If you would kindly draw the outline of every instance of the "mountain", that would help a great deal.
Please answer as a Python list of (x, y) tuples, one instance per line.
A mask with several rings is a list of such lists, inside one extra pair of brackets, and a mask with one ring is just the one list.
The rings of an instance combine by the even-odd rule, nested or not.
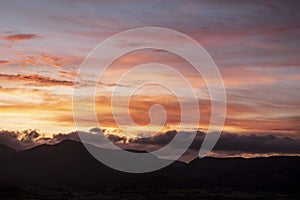
[(4, 155), (9, 154), (15, 152), (15, 150), (2, 144), (0, 144), (0, 155)]
[[(201, 159), (196, 159), (188, 164), (177, 161), (165, 168), (154, 172), (141, 174), (133, 174), (120, 172), (106, 166), (95, 159), (85, 148), (82, 143), (67, 140), (55, 145), (41, 145), (28, 150), (17, 152), (4, 146), (0, 146), (0, 198), (10, 199), (23, 198), (52, 199), (57, 199), (70, 197), (74, 198), (83, 195), (92, 194), (91, 199), (95, 198), (104, 199), (107, 197), (114, 199), (111, 195), (127, 198), (126, 194), (132, 197), (140, 196), (142, 200), (141, 194), (148, 194), (150, 199), (157, 198), (150, 195), (157, 194), (160, 200), (165, 195), (169, 195), (167, 199), (173, 195), (172, 199), (183, 199), (196, 196), (200, 198), (202, 194), (206, 200), (210, 194), (211, 199), (217, 199), (218, 195), (223, 199), (225, 194), (232, 195), (236, 200), (237, 195), (245, 194), (245, 198), (254, 195), (278, 195), (285, 198), (293, 198), (297, 199), (300, 195), (298, 188), (300, 184), (300, 157), (276, 157), (247, 159), (241, 158), (213, 158), (209, 157)], [(258, 199), (259, 196), (252, 196)]]

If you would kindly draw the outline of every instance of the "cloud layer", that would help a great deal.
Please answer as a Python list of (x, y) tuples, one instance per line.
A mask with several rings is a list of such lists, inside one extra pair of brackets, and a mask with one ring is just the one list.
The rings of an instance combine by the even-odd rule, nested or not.
[[(163, 1), (127, 0), (118, 3), (114, 1), (90, 1), (78, 0), (74, 3), (69, 1), (46, 1), (41, 4), (31, 0), (17, 4), (13, 1), (2, 2), (0, 16), (0, 47), (1, 51), (0, 66), (1, 71), (0, 78), (0, 128), (18, 130), (27, 129), (30, 124), (35, 124), (36, 128), (48, 133), (69, 132), (75, 129), (72, 116), (72, 89), (77, 70), (89, 51), (105, 39), (113, 34), (133, 28), (148, 26), (169, 28), (187, 34), (201, 44), (208, 52), (219, 68), (226, 86), (228, 109), (225, 131), (246, 134), (254, 132), (260, 136), (267, 132), (278, 136), (286, 134), (299, 138), (300, 88), (300, 67), (299, 54), (300, 50), (299, 1), (284, 1), (276, 0), (269, 2), (229, 0), (225, 2), (220, 0), (202, 1), (191, 0), (167, 2)], [(205, 126), (209, 120), (209, 95), (205, 89), (205, 83), (185, 61), (168, 52), (157, 50), (144, 50), (130, 53), (121, 57), (112, 64), (99, 84), (102, 90), (97, 91), (99, 96), (96, 107), (99, 107), (105, 128), (115, 128), (107, 104), (110, 100), (107, 94), (115, 87), (122, 87), (122, 92), (126, 93), (131, 88), (139, 85), (143, 82), (145, 75), (137, 75), (131, 78), (128, 84), (117, 84), (118, 78), (136, 65), (154, 62), (169, 65), (186, 76), (199, 95), (199, 101)], [(148, 109), (150, 104), (159, 103), (166, 106), (168, 113), (167, 126), (177, 124), (179, 114), (175, 100), (164, 94), (155, 98), (139, 96), (133, 99), (131, 108), (133, 120), (144, 126), (148, 120)], [(158, 77), (175, 85), (184, 92), (186, 89), (173, 77), (168, 74), (153, 70), (145, 72), (147, 77)], [(158, 36), (157, 40), (163, 44), (165, 38), (184, 46), (179, 39)], [(114, 52), (114, 48), (123, 48), (129, 45), (137, 45), (125, 42), (104, 50)], [(84, 74), (84, 78), (94, 77), (97, 68), (96, 64), (91, 72)], [(142, 35), (136, 35), (137, 41), (147, 42), (147, 38)], [(199, 54), (187, 48), (187, 52), (195, 56)], [(144, 94), (152, 93), (155, 89), (145, 89)], [(119, 108), (120, 114), (124, 116), (124, 108)], [(88, 81), (83, 87), (92, 86)], [(82, 101), (82, 108), (89, 106)], [(87, 119), (86, 127), (91, 127)]]
[[(300, 155), (300, 140), (287, 137), (278, 137), (271, 134), (268, 134), (264, 136), (258, 136), (254, 134), (248, 135), (240, 135), (228, 133), (223, 133), (214, 148), (210, 155), (213, 156), (223, 157), (234, 156), (242, 156), (246, 157), (276, 155)], [(55, 144), (67, 139), (76, 141), (80, 141), (80, 139), (77, 132), (73, 132), (66, 134), (56, 134), (52, 137), (48, 137), (34, 130), (29, 130), (18, 132), (1, 130), (0, 133), (0, 143), (17, 150), (25, 150), (41, 144)], [(151, 151), (156, 150), (168, 144), (174, 137), (178, 133), (175, 131), (170, 131), (146, 138), (130, 138), (112, 133), (108, 133), (103, 131), (110, 141), (124, 149), (129, 149)], [(194, 141), (188, 150), (181, 159), (186, 162), (191, 160), (196, 157), (204, 138), (205, 134), (199, 130)], [(90, 135), (99, 133), (99, 128), (94, 128), (87, 132), (82, 132), (80, 133)], [(187, 137), (190, 133), (188, 132), (183, 132), (179, 134), (186, 134)], [(165, 158), (169, 158), (167, 154)]]

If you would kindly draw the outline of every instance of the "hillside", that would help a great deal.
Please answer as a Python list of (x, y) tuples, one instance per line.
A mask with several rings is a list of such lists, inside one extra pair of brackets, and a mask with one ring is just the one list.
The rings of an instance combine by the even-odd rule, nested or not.
[[(2, 150), (7, 148), (1, 147), (1, 152), (8, 156), (0, 156), (0, 193), (2, 198), (15, 198), (19, 195), (23, 198), (38, 196), (39, 200), (45, 196), (57, 196), (66, 195), (66, 197), (87, 194), (93, 194), (90, 198), (102, 195), (100, 199), (104, 199), (108, 195), (117, 195), (121, 196), (125, 194), (132, 195), (148, 193), (152, 194), (169, 193), (173, 194), (177, 192), (188, 195), (203, 195), (208, 198), (209, 195), (215, 194), (221, 194), (220, 198), (227, 194), (245, 194), (245, 198), (254, 195), (280, 195), (286, 198), (297, 198), (300, 194), (298, 187), (300, 184), (300, 157), (276, 157), (247, 159), (241, 158), (210, 158), (196, 159), (188, 164), (180, 162), (176, 162), (165, 168), (155, 172), (140, 174), (133, 174), (120, 172), (103, 165), (90, 155), (81, 143), (67, 140), (55, 145), (43, 145), (24, 151), (17, 152), (10, 150)], [(212, 196), (212, 199), (217, 199), (219, 196)]]

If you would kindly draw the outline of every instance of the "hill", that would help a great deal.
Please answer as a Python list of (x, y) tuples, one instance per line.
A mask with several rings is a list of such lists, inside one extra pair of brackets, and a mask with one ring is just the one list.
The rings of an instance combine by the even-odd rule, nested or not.
[[(72, 197), (74, 198), (89, 194), (92, 199), (104, 199), (115, 195), (126, 198), (128, 194), (131, 198), (136, 197), (154, 199), (153, 195), (157, 195), (161, 198), (167, 194), (169, 198), (175, 199), (180, 196), (183, 199), (196, 196), (211, 199), (225, 198), (226, 197), (236, 199), (236, 195), (240, 195), (244, 194), (245, 198), (251, 197), (258, 198), (262, 197), (278, 195), (285, 198), (293, 198), (297, 199), (300, 195), (298, 188), (300, 184), (300, 157), (276, 157), (247, 159), (241, 158), (213, 158), (209, 157), (201, 159), (196, 159), (188, 164), (176, 161), (167, 167), (155, 172), (140, 174), (133, 174), (120, 172), (110, 168), (99, 162), (92, 156), (87, 151), (81, 143), (67, 140), (55, 145), (41, 145), (25, 151), (17, 152), (3, 146), (0, 149), (1, 154), (0, 161), (0, 197), (7, 199), (20, 197), (21, 199), (28, 198), (49, 199), (49, 197), (56, 199)], [(148, 194), (148, 197), (141, 196), (141, 194)]]

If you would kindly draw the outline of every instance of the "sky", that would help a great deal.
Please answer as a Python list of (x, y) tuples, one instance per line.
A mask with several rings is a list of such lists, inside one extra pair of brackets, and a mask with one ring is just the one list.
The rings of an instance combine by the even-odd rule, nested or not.
[[(88, 82), (89, 78), (96, 76), (93, 71), (78, 77), (77, 71), (90, 51), (101, 42), (114, 34), (134, 28), (153, 26), (172, 29), (188, 35), (204, 47), (218, 67), (223, 79), (227, 96), (227, 113), (223, 131), (240, 137), (254, 134), (258, 137), (272, 136), (277, 137), (288, 137), (297, 140), (300, 136), (300, 83), (300, 36), (300, 3), (296, 1), (240, 1), (236, 0), (224, 1), (145, 1), (94, 1), (90, 0), (58, 1), (12, 1), (1, 2), (0, 15), (0, 130), (19, 134), (26, 129), (37, 130), (48, 137), (62, 133), (69, 133), (76, 130), (72, 109), (72, 97), (76, 78), (85, 78), (87, 82), (82, 87), (90, 87), (97, 84), (95, 105), (100, 127), (114, 134), (126, 134), (117, 126), (112, 114), (111, 95), (113, 90), (118, 87), (120, 92), (116, 98), (119, 103), (114, 107), (120, 116), (125, 115), (127, 111), (121, 102), (127, 102), (128, 91), (142, 84), (145, 74), (151, 78), (157, 78), (173, 84), (185, 96), (186, 87), (170, 73), (159, 71), (154, 67), (133, 74), (126, 84), (118, 84), (118, 79), (135, 66), (147, 63), (160, 63), (171, 66), (185, 76), (195, 91), (199, 102), (200, 122), (196, 128), (193, 124), (188, 126), (191, 130), (197, 129), (206, 132), (211, 113), (211, 101), (205, 82), (187, 61), (178, 56), (166, 51), (151, 49), (135, 51), (122, 56), (114, 61), (98, 83)], [(181, 114), (178, 98), (167, 89), (156, 85), (140, 88), (130, 99), (129, 104), (130, 115), (137, 125), (144, 126), (150, 123), (149, 108), (156, 103), (164, 106), (167, 118), (159, 132), (167, 132), (178, 128)], [(150, 136), (156, 129), (156, 125), (150, 126), (147, 132), (137, 132), (133, 126), (124, 122), (127, 136)], [(86, 115), (81, 129), (88, 132), (93, 127)], [(190, 99), (186, 98), (184, 103), (192, 114), (193, 108), (189, 108)], [(124, 48), (125, 42), (113, 48)], [(137, 35), (141, 42), (148, 39)], [(180, 45), (185, 45), (173, 38), (166, 39), (176, 41)], [(154, 118), (159, 118), (162, 113), (154, 114)], [(87, 106), (83, 97), (82, 107)], [(166, 40), (157, 35), (157, 40)], [(198, 52), (189, 52), (196, 57)]]

